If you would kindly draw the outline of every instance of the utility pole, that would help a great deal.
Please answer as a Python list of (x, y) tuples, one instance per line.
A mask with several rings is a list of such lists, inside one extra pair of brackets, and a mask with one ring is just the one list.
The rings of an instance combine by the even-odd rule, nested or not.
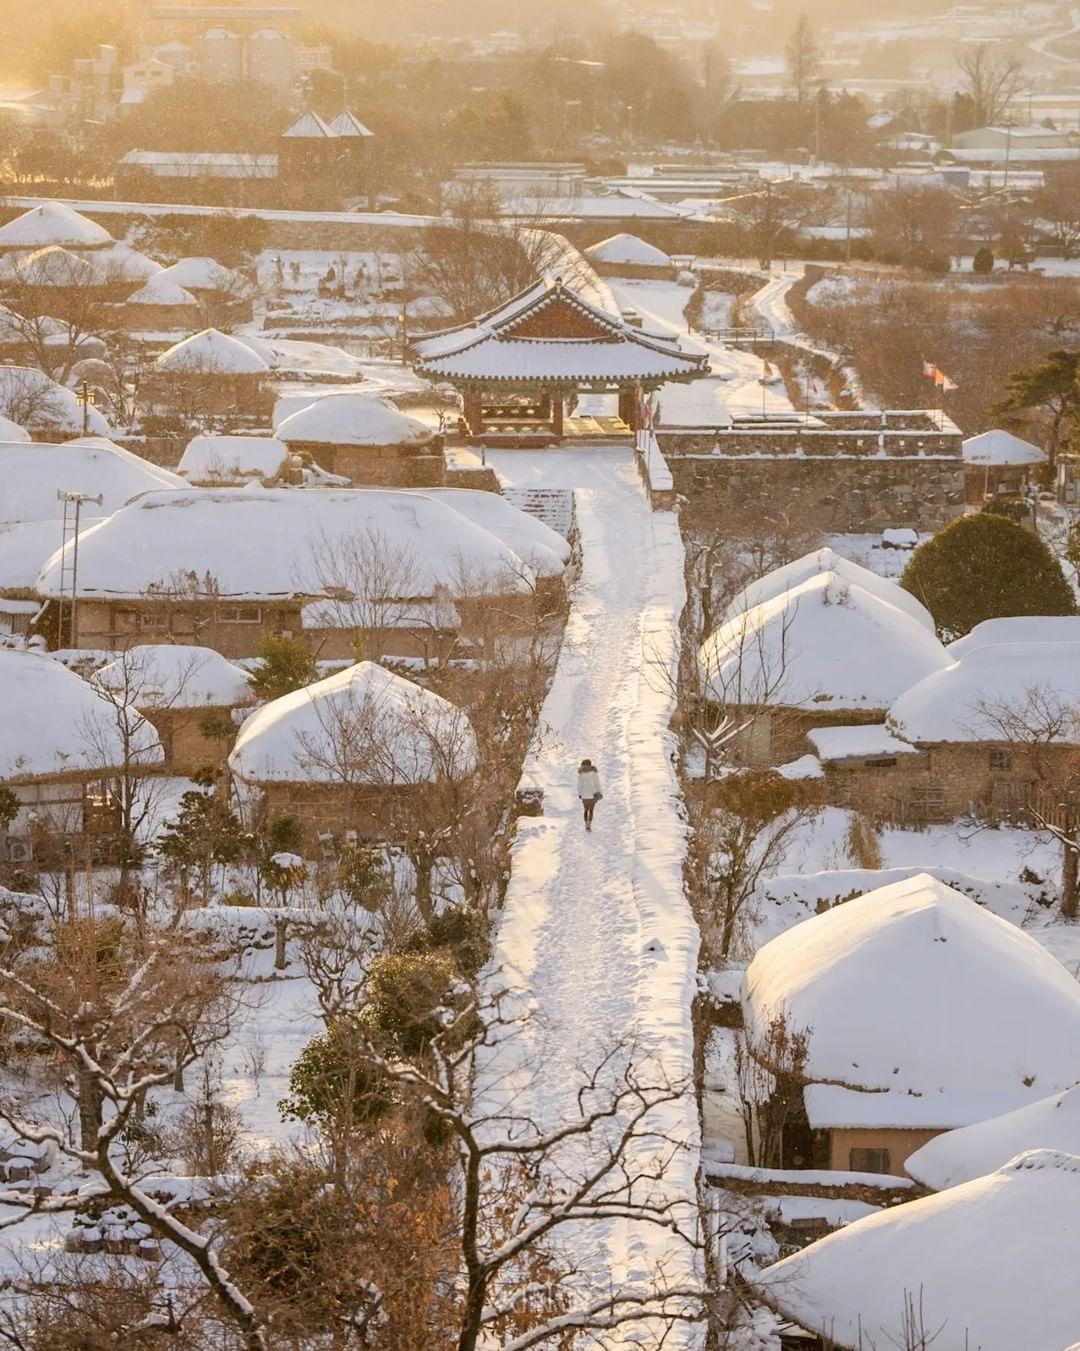
[(1011, 116), (1006, 122), (1006, 140), (1004, 170), (1003, 185), (1004, 190), (1008, 189), (1010, 165), (1011, 145), (1011, 136), (1013, 125)]
[[(64, 503), (62, 560), (61, 571), (61, 595), (64, 590), (63, 582), (66, 573), (70, 570), (70, 593), (69, 646), (74, 650), (77, 646), (78, 633), (77, 618), (77, 579), (79, 536), (81, 525), (81, 510), (84, 503), (103, 504), (103, 494), (95, 495), (57, 490), (57, 499)], [(70, 569), (64, 566), (70, 547)], [(73, 509), (73, 521), (69, 516), (69, 509)]]

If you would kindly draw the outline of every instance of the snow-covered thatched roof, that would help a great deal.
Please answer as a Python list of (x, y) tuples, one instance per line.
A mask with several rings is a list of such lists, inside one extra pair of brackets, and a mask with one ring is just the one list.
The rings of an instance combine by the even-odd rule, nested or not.
[(956, 1186), (997, 1170), (1018, 1154), (1034, 1149), (1052, 1149), (1080, 1156), (1080, 1087), (1074, 1087), (1008, 1113), (937, 1136), (905, 1160), (905, 1170), (917, 1181), (935, 1190)]
[[(31, 592), (39, 572), (63, 541), (63, 518), (56, 518), (0, 525), (0, 592)], [(61, 509), (60, 504), (54, 504), (54, 511)], [(92, 519), (87, 519), (87, 524), (93, 524)]]
[(46, 202), (29, 210), (0, 228), (0, 249), (34, 249), (52, 245), (59, 245), (73, 249), (103, 247), (113, 243), (113, 238), (103, 227), (61, 202)]
[(1068, 642), (1080, 644), (1080, 616), (1017, 616), (989, 619), (975, 626), (969, 633), (946, 646), (947, 653), (952, 660), (959, 660), (978, 648), (1003, 644), (1056, 643)]
[(49, 443), (0, 443), (0, 481), (5, 485), (0, 495), (0, 521), (13, 523), (59, 519), (64, 508), (57, 498), (58, 491), (84, 493), (103, 497), (102, 504), (84, 503), (82, 517), (84, 521), (108, 515), (138, 493), (188, 487), (181, 478), (104, 439), (89, 438), (87, 442)]
[(561, 575), (570, 559), (571, 549), (567, 541), (549, 526), (496, 493), (471, 489), (435, 488), (423, 490), (425, 495), (450, 506), (478, 526), (491, 532), (531, 566), (538, 576), (553, 577)]
[(27, 286), (65, 289), (74, 287), (99, 285), (105, 278), (105, 274), (94, 262), (59, 245), (50, 245), (18, 258), (10, 270), (10, 275)]
[(422, 445), (432, 440), (435, 433), (430, 427), (402, 412), (389, 402), (373, 396), (350, 392), (323, 395), (283, 420), (276, 429), (278, 437), (285, 442), (365, 446)]
[(243, 285), (242, 278), (236, 273), (208, 257), (183, 258), (157, 274), (164, 280), (193, 291), (230, 292)]
[(235, 775), (250, 783), (413, 784), (461, 777), (476, 766), (476, 741), (466, 714), (448, 701), (366, 660), (274, 701), (252, 714), (243, 724), (228, 763)]
[(151, 278), (139, 289), (127, 298), (127, 303), (131, 305), (195, 307), (200, 303), (189, 291), (170, 279), (165, 278), (159, 273)]
[(670, 269), (673, 265), (670, 256), (655, 246), (630, 233), (621, 232), (584, 249), (584, 254), (591, 262), (613, 265), (620, 264)]
[(132, 704), (140, 710), (207, 707), (226, 708), (253, 702), (249, 674), (214, 650), (200, 646), (148, 644), (130, 649), (126, 654), (100, 668), (93, 677), (94, 683), (114, 693), (126, 694)]
[[(1080, 1323), (1080, 1285), (1075, 1276), (1080, 1260), (1080, 1156), (1039, 1149), (1019, 1156), (996, 1172), (935, 1195), (866, 1216), (763, 1271), (755, 1283), (767, 1302), (803, 1327), (826, 1336), (839, 1348), (931, 1345), (938, 1351), (1057, 1351), (1074, 1342)], [(915, 1309), (916, 1335), (927, 1341), (911, 1342), (911, 1319), (905, 1332), (905, 1305)]]
[[(430, 597), (444, 587), (453, 596), (482, 589), (501, 594), (527, 592), (529, 568), (497, 538), (442, 503), (417, 493), (379, 489), (322, 490), (276, 489), (188, 489), (182, 492), (147, 492), (80, 536), (78, 586), (80, 596), (139, 598), (162, 588), (177, 576), (189, 576), (193, 584), (212, 579), (216, 594), (250, 601), (326, 595), (328, 561), (340, 555), (383, 556), (384, 586), (393, 578), (405, 598)], [(42, 595), (58, 595), (61, 584), (61, 556), (50, 558), (37, 582)], [(351, 574), (345, 564), (343, 573), (332, 575), (335, 591), (349, 584)]]
[(981, 741), (1002, 742), (1033, 738), (1065, 744), (1080, 743), (1080, 647), (1074, 642), (1021, 642), (978, 647), (908, 688), (888, 709), (887, 724), (890, 730), (911, 743), (926, 744)]
[(730, 618), (778, 595), (821, 573), (830, 572), (887, 601), (916, 620), (932, 633), (936, 630), (932, 615), (915, 597), (892, 581), (882, 577), (861, 565), (843, 557), (830, 548), (823, 547), (773, 570), (751, 583), (733, 598), (726, 610), (725, 617)]
[(169, 348), (156, 359), (155, 368), (158, 372), (175, 373), (195, 372), (229, 376), (260, 375), (269, 372), (269, 365), (263, 358), (239, 339), (213, 328), (209, 328), (186, 338)]
[(94, 261), (98, 264), (103, 276), (111, 280), (124, 281), (134, 284), (147, 282), (162, 273), (164, 269), (162, 264), (125, 244), (117, 244), (112, 247), (94, 255)]
[(99, 409), (92, 407), (85, 409), (78, 403), (75, 393), (54, 381), (38, 369), (31, 367), (0, 365), (0, 412), (26, 426), (76, 434), (81, 431), (85, 415), (90, 431), (96, 435), (109, 436), (112, 432), (108, 421)]
[(762, 704), (819, 709), (883, 709), (912, 684), (949, 663), (939, 640), (909, 614), (834, 572), (823, 572), (729, 619), (702, 644), (699, 655), (700, 678), (708, 696), (722, 703)]
[(813, 1127), (933, 1128), (963, 1125), (1031, 1102), (1080, 1080), (1080, 983), (1034, 938), (925, 872), (880, 888), (793, 926), (760, 949), (747, 970), (742, 991), (748, 1037), (759, 1045), (772, 1018), (783, 1013), (791, 1028), (810, 1031), (804, 1098)]
[(1032, 443), (1001, 429), (993, 429), (964, 440), (962, 447), (963, 459), (966, 464), (978, 466), (1001, 466), (1018, 467), (1042, 463), (1047, 459), (1045, 451)]
[(29, 433), (19, 424), (8, 418), (0, 416), (0, 442), (29, 442), (31, 438)]
[(279, 475), (288, 457), (288, 449), (279, 438), (235, 435), (200, 435), (189, 441), (176, 471), (191, 482), (211, 484), (253, 477), (273, 478)]
[[(0, 781), (36, 778), (82, 771), (104, 771), (121, 767), (126, 754), (116, 709), (89, 684), (50, 657), (19, 650), (0, 648), (0, 706), (5, 711), (0, 721)], [(135, 722), (131, 750), (141, 764), (158, 763), (164, 756), (153, 729), (140, 719)]]

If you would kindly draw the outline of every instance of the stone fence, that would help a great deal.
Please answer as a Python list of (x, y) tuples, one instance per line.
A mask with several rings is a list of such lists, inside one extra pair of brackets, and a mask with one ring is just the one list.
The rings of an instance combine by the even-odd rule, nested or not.
[(720, 428), (664, 427), (656, 433), (660, 447), (667, 456), (694, 456), (822, 459), (826, 458), (889, 459), (934, 458), (960, 461), (962, 452), (960, 432), (900, 428), (841, 428), (785, 424), (778, 427), (759, 426)]
[(655, 510), (672, 510), (675, 505), (675, 485), (672, 473), (662, 453), (655, 434), (650, 430), (640, 430), (635, 436), (635, 459), (640, 476), (649, 494), (651, 507)]

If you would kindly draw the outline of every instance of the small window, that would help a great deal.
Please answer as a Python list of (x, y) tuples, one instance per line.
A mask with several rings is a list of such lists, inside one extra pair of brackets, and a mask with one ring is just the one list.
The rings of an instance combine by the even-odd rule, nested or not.
[(881, 1148), (851, 1148), (849, 1152), (849, 1167), (851, 1171), (857, 1172), (879, 1174), (890, 1174), (890, 1150)]
[(991, 769), (1004, 770), (1008, 770), (1012, 768), (1012, 752), (1003, 748), (994, 748), (989, 751), (989, 765)]
[(225, 622), (258, 624), (262, 622), (262, 611), (260, 606), (251, 604), (222, 606), (220, 613), (221, 620)]

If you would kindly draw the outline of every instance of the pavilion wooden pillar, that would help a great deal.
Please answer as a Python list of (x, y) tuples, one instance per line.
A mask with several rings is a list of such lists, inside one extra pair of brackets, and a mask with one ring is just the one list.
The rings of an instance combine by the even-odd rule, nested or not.
[(481, 396), (473, 391), (465, 394), (463, 399), (464, 417), (470, 434), (475, 436), (480, 434), (482, 430), (482, 403)]
[(561, 443), (564, 435), (564, 416), (565, 400), (561, 393), (552, 396), (552, 423), (553, 431), (556, 441)]
[(632, 388), (620, 387), (618, 395), (618, 416), (633, 432), (638, 430), (638, 419), (636, 390)]

